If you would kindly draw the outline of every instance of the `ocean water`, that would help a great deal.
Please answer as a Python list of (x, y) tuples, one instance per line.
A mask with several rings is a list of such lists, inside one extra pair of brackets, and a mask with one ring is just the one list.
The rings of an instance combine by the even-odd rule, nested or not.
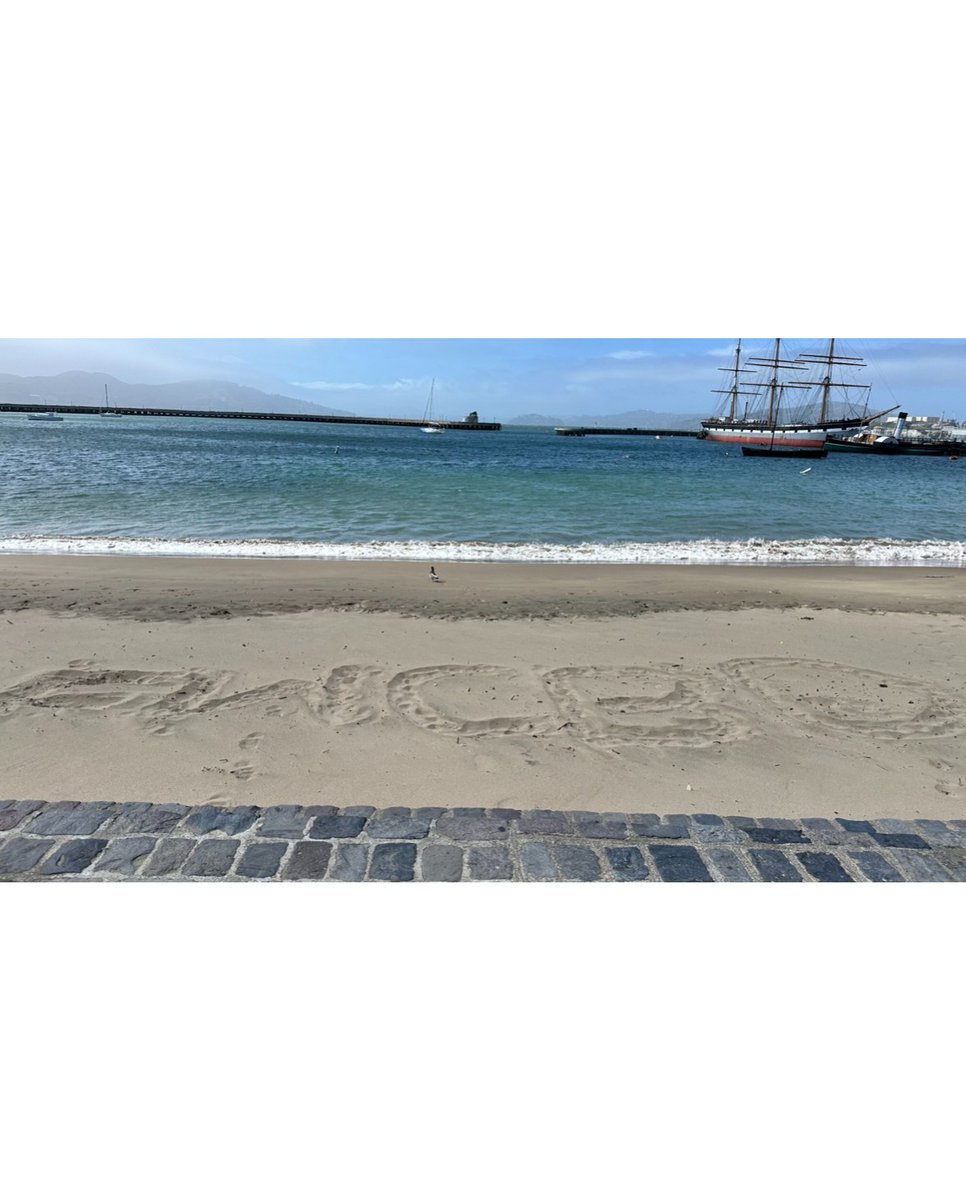
[(966, 460), (831, 455), (818, 461), (744, 459), (737, 448), (690, 439), (619, 436), (560, 438), (551, 431), (506, 427), (499, 433), (455, 431), (431, 437), (415, 429), (202, 419), (69, 416), (61, 423), (28, 422), (23, 414), (0, 414), (0, 552), (56, 552), (177, 555), (633, 563), (817, 563), (966, 565)]

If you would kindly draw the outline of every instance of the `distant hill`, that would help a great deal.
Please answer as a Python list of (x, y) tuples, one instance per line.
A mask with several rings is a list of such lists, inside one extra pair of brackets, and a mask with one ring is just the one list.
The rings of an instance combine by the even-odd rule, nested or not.
[(288, 396), (265, 393), (255, 388), (223, 381), (199, 380), (165, 384), (131, 384), (104, 373), (72, 371), (52, 376), (23, 377), (0, 373), (0, 403), (35, 404), (38, 398), (47, 404), (103, 406), (107, 385), (111, 404), (121, 407), (143, 407), (248, 412), (279, 412), (308, 415), (355, 415), (344, 410), (336, 410)]
[(697, 430), (707, 414), (689, 414), (660, 412), (648, 410), (635, 410), (627, 412), (606, 415), (594, 414), (563, 417), (532, 413), (526, 414), (513, 418), (505, 423), (510, 425), (561, 426), (597, 426), (615, 428), (659, 428), (664, 429)]

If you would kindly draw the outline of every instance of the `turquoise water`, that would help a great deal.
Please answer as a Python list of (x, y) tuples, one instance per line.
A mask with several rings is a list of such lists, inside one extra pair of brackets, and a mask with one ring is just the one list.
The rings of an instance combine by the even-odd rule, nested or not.
[(0, 417), (0, 551), (50, 551), (558, 561), (765, 561), (934, 562), (966, 564), (966, 460), (830, 456), (815, 462), (744, 459), (736, 448), (689, 439), (631, 437), (561, 438), (549, 431), (506, 427), (499, 433), (448, 432), (432, 438), (414, 429), (197, 419), (68, 417), (61, 423), (28, 422), (21, 414)]

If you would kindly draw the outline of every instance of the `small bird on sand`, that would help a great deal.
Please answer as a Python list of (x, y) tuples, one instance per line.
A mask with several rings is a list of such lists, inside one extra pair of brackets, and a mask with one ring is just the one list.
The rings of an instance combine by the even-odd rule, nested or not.
[(430, 573), (430, 577), (433, 582), (441, 582), (440, 578), (437, 574), (434, 566), (430, 566), (429, 573)]

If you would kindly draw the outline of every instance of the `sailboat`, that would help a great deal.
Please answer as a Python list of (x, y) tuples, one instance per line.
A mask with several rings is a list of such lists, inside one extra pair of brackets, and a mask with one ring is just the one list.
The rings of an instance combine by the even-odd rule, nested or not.
[(738, 339), (733, 366), (720, 369), (731, 375), (731, 387), (715, 390), (726, 397), (719, 413), (701, 422), (705, 439), (768, 448), (778, 452), (794, 449), (824, 449), (827, 433), (861, 428), (899, 406), (889, 408), (868, 414), (869, 385), (833, 378), (833, 369), (856, 370), (865, 366), (863, 358), (835, 353), (835, 339), (829, 339), (824, 353), (799, 353), (795, 359), (783, 357), (781, 338), (774, 340), (771, 356), (747, 358), (748, 367), (741, 366), (741, 343)]
[(427, 403), (423, 418), (423, 424), (420, 430), (427, 434), (440, 434), (444, 432), (443, 428), (438, 424), (433, 422), (433, 402), (435, 378), (433, 378)]
[(108, 385), (104, 384), (105, 396), (105, 401), (106, 407), (101, 411), (100, 415), (103, 416), (120, 417), (124, 415), (115, 409), (111, 409), (108, 390)]

